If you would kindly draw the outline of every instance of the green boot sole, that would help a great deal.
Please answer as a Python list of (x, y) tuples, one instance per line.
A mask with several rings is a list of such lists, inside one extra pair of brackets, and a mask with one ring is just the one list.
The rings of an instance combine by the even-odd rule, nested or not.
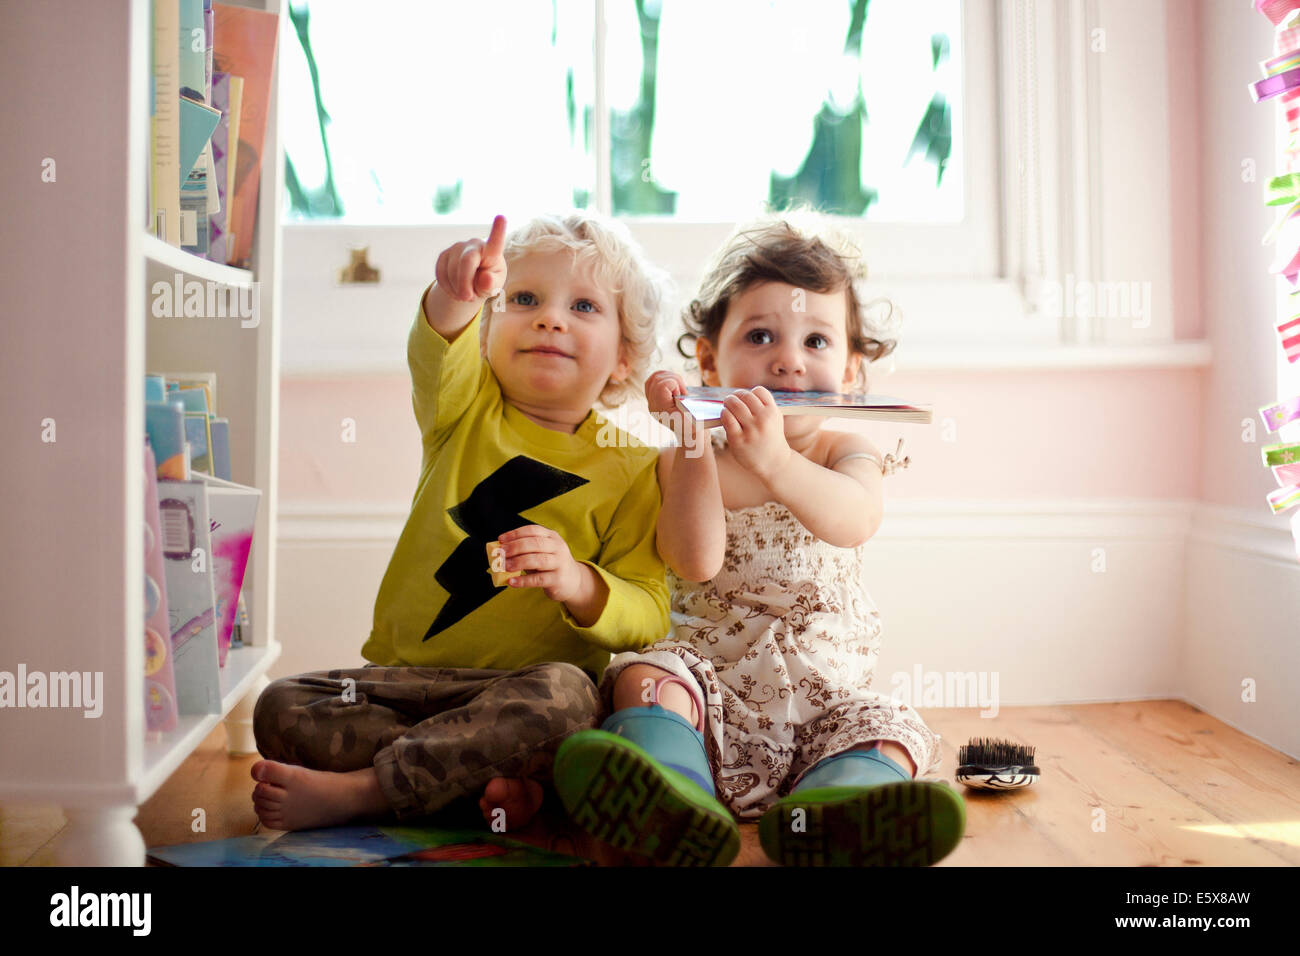
[(574, 823), (596, 838), (620, 850), (635, 853), (667, 866), (727, 866), (740, 853), (739, 827), (726, 809), (688, 778), (662, 765), (636, 744), (604, 731), (587, 729), (564, 740), (556, 755), (553, 771), (555, 789)]
[(936, 782), (912, 780), (866, 787), (829, 787), (794, 792), (771, 807), (759, 821), (760, 843), (769, 858), (786, 866), (929, 866), (946, 856), (960, 843), (965, 827), (965, 802), (949, 787)]

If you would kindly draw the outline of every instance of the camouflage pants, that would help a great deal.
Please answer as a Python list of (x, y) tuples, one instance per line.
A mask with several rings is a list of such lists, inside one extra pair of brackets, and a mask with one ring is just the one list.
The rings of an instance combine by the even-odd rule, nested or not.
[(569, 663), (539, 663), (517, 671), (378, 666), (307, 673), (274, 681), (260, 695), (254, 711), (254, 732), (259, 751), (265, 758), (319, 770), (346, 772), (374, 766), (382, 790), (400, 820), (431, 814), (460, 797), (477, 797), (493, 777), (525, 777), (549, 784), (554, 755), (561, 742), (572, 733), (595, 726), (599, 699), (590, 675)]

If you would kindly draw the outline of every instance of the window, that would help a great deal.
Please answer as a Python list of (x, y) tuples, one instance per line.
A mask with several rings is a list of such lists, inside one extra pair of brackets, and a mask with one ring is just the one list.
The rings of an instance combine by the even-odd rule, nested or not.
[[(914, 348), (1048, 347), (1075, 340), (1162, 343), (1170, 340), (1169, 196), (1149, 186), (1165, 179), (1171, 156), (1162, 129), (1170, 111), (1162, 0), (1120, 4), (1105, 0), (942, 0), (924, 5), (904, 0), (709, 0), (492, 0), (459, 6), (444, 2), (351, 4), (314, 0), (293, 4), (291, 19), (307, 39), (282, 45), (280, 129), (289, 167), (284, 236), (284, 371), (401, 369), (410, 313), (442, 247), (485, 230), (492, 215), (505, 210), (513, 221), (544, 209), (579, 206), (619, 215), (686, 296), (729, 229), (766, 202), (798, 197), (838, 211), (868, 256), (869, 294), (889, 296), (906, 318), (900, 356)], [(1033, 302), (1045, 276), (1059, 285), (1113, 273), (1116, 281), (1149, 281), (1152, 301), (1143, 323), (1034, 313)], [(337, 286), (334, 277), (353, 246), (367, 246), (384, 282), (375, 286)], [(1101, 14), (1110, 46), (1095, 53)], [(1137, 76), (1152, 95), (1130, 96)]]
[[(623, 216), (670, 216), (680, 221), (733, 222), (769, 203), (808, 202), (828, 212), (880, 222), (954, 222), (963, 219), (961, 11), (957, 0), (918, 5), (908, 0), (840, 0), (833, 2), (726, 0), (556, 0), (550, 4), (499, 0), (468, 5), (445, 0), (371, 7), (383, 17), (364, 17), (355, 6), (311, 0), (289, 7), (295, 33), (286, 52), (282, 129), (286, 153), (286, 217), (378, 224), (486, 221), (502, 208), (549, 209), (571, 205)], [(598, 189), (597, 165), (608, 155), (609, 189)], [(606, 38), (600, 56), (591, 55), (598, 25)], [(607, 112), (599, 123), (594, 104), (600, 96)]]

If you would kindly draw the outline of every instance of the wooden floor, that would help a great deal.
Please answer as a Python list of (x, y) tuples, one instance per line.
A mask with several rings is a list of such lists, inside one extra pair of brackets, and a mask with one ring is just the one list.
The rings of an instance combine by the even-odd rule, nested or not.
[[(1300, 763), (1184, 703), (1177, 701), (1142, 702), (1002, 709), (994, 721), (980, 718), (976, 709), (932, 709), (923, 716), (943, 740), (942, 777), (966, 797), (967, 823), (963, 843), (940, 866), (1225, 866), (1280, 866), (1300, 864)], [(259, 824), (252, 808), (249, 768), (258, 757), (227, 757), (224, 730), (221, 725), (140, 810), (136, 821), (148, 847), (253, 834)], [(953, 782), (957, 747), (978, 736), (999, 736), (1036, 747), (1042, 779), (1028, 790), (1004, 793), (973, 792)], [(0, 866), (47, 865), (53, 860), (51, 844), (65, 822), (58, 808), (0, 807)], [(515, 836), (542, 845), (612, 863), (554, 812), (553, 797), (545, 816)], [(770, 865), (758, 844), (755, 824), (742, 826), (743, 846), (735, 865)], [(206, 811), (206, 833), (191, 832), (195, 808)]]

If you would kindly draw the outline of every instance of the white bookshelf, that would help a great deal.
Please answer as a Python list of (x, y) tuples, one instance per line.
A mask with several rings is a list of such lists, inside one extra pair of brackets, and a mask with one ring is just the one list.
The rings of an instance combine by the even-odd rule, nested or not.
[[(74, 708), (0, 708), (0, 803), (59, 805), (69, 821), (54, 850), (60, 864), (142, 865), (146, 848), (133, 819), (145, 803), (215, 727), (224, 721), (230, 752), (253, 752), (251, 709), (281, 648), (273, 633), (279, 377), (280, 241), (277, 217), (284, 194), (275, 87), (264, 148), (252, 270), (238, 269), (196, 258), (145, 233), (150, 0), (55, 1), (7, 8), (0, 40), (0, 75), (18, 95), (0, 143), (0, 179), (6, 187), (8, 222), (0, 233), (6, 333), (0, 353), (0, 436), (7, 454), (0, 476), (0, 538), (7, 556), (0, 584), (6, 622), (0, 645), (0, 671), (103, 673), (102, 715), (95, 719)], [(218, 414), (229, 419), (233, 480), (263, 490), (244, 587), (251, 627), (221, 672), (220, 713), (182, 717), (177, 730), (147, 740), (144, 726), (143, 583), (143, 378), (145, 371), (216, 371)], [(151, 291), (156, 281), (174, 282), (177, 275), (256, 300), (256, 326), (239, 319), (153, 316)], [(241, 3), (280, 14), (280, 44), (293, 32), (279, 0)], [(54, 161), (54, 181), (42, 181), (50, 158)]]

